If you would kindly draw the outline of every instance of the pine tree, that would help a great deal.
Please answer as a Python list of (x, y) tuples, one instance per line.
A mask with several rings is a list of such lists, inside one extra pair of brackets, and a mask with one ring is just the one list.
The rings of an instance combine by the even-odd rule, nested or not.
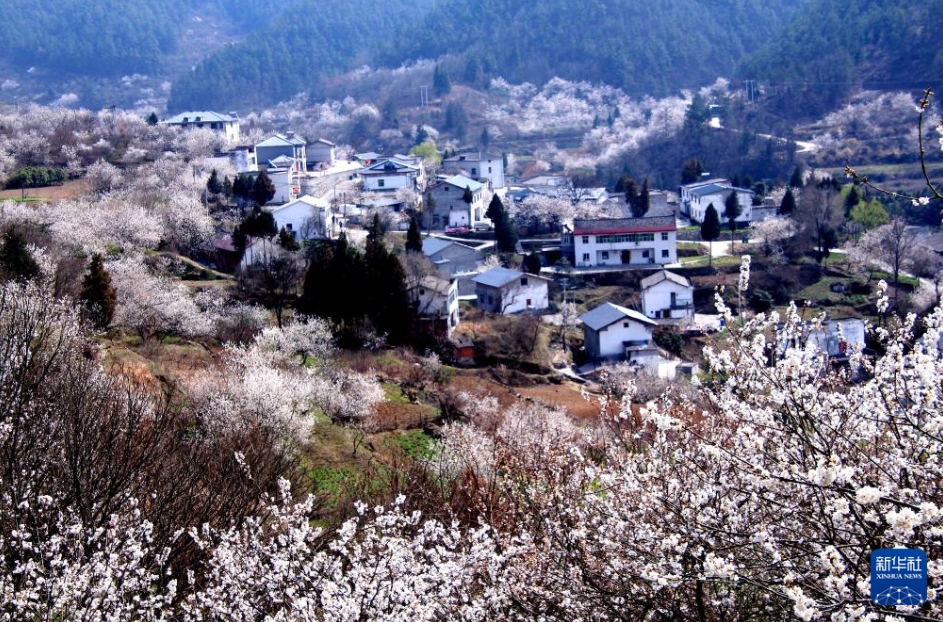
[(533, 251), (525, 257), (523, 264), (524, 271), (533, 274), (539, 274), (542, 266), (542, 261), (540, 255), (537, 251)]
[(80, 297), (85, 304), (89, 317), (96, 328), (103, 330), (107, 328), (111, 322), (116, 308), (116, 290), (111, 284), (111, 278), (104, 266), (102, 257), (99, 253), (92, 256), (87, 275), (83, 278), (83, 285)]
[(274, 197), (276, 192), (274, 184), (264, 168), (259, 173), (252, 187), (252, 191), (251, 198), (260, 206), (264, 205)]
[(291, 232), (284, 227), (279, 230), (278, 237), (278, 244), (287, 251), (298, 251), (301, 247)]
[(701, 162), (695, 157), (684, 162), (681, 175), (681, 184), (688, 184), (700, 181), (701, 177), (704, 172), (704, 168)]
[(794, 213), (796, 208), (796, 200), (791, 188), (787, 188), (780, 205), (779, 214), (784, 216), (788, 216)]
[(4, 279), (17, 280), (30, 280), (39, 275), (39, 267), (26, 245), (25, 239), (12, 226), (3, 235), (0, 245), (0, 274)]
[(792, 188), (802, 188), (804, 184), (803, 179), (803, 172), (801, 166), (796, 166), (792, 175), (790, 179), (789, 186)]
[(422, 252), (422, 239), (418, 221), (414, 214), (410, 219), (409, 227), (407, 231), (405, 249), (410, 252)]
[(223, 184), (219, 178), (218, 170), (214, 168), (212, 170), (206, 185), (206, 189), (210, 194), (217, 195), (223, 192)]
[(440, 96), (447, 95), (451, 89), (451, 80), (449, 75), (445, 68), (440, 63), (435, 66), (433, 77), (433, 87), (436, 94)]
[(720, 236), (721, 230), (721, 225), (718, 213), (712, 202), (706, 209), (700, 232), (702, 239), (709, 242), (709, 265), (712, 266), (712, 242)]
[(145, 119), (146, 123), (150, 126), (155, 126), (160, 122), (156, 113), (152, 111)]
[(731, 252), (733, 252), (734, 234), (737, 229), (737, 218), (741, 215), (742, 209), (739, 202), (739, 197), (737, 191), (733, 190), (726, 198), (724, 204), (724, 216), (728, 221), (729, 228), (731, 233)]

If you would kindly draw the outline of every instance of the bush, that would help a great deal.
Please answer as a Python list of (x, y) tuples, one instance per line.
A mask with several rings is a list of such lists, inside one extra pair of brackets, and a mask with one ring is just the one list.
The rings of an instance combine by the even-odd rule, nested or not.
[(38, 167), (27, 167), (16, 171), (11, 175), (5, 185), (5, 189), (18, 189), (43, 187), (53, 185), (61, 185), (66, 179), (66, 174), (64, 170), (60, 168)]

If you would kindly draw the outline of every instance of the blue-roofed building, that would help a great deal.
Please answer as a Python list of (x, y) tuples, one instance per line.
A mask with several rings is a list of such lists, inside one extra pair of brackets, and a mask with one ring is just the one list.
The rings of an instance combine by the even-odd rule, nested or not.
[(587, 312), (580, 317), (584, 331), (584, 346), (588, 357), (593, 360), (612, 359), (623, 359), (636, 362), (646, 363), (660, 358), (658, 351), (652, 340), (652, 331), (659, 325), (640, 312), (607, 302)]
[(545, 309), (549, 306), (549, 279), (541, 276), (500, 267), (496, 267), (480, 274), (472, 279), (476, 286), (477, 301), (479, 309), (502, 314), (512, 314), (528, 310), (533, 311)]
[(189, 111), (180, 113), (161, 122), (164, 125), (176, 127), (186, 130), (207, 129), (223, 134), (228, 144), (238, 142), (240, 135), (240, 127), (238, 118), (235, 113), (223, 114), (211, 111)]
[(286, 168), (291, 170), (295, 173), (307, 173), (306, 141), (295, 136), (292, 131), (285, 135), (276, 133), (265, 140), (255, 145), (255, 149), (258, 165), (268, 168)]
[(693, 222), (702, 223), (708, 206), (712, 204), (717, 211), (722, 223), (726, 222), (724, 215), (725, 200), (733, 192), (737, 192), (741, 213), (737, 219), (738, 224), (747, 225), (752, 219), (752, 200), (755, 193), (751, 190), (734, 187), (727, 179), (718, 179), (716, 180), (708, 180), (686, 185), (680, 187), (681, 213), (689, 217)]

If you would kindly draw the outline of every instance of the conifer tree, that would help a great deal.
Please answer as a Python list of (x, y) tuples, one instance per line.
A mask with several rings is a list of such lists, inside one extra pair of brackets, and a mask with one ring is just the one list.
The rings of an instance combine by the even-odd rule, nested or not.
[(737, 229), (737, 218), (741, 215), (742, 209), (740, 205), (737, 191), (733, 190), (726, 198), (724, 204), (724, 217), (728, 220), (728, 224), (731, 234), (731, 252), (733, 252), (734, 234)]
[(407, 231), (405, 247), (407, 251), (414, 252), (422, 252), (422, 240), (418, 220), (414, 214), (410, 219), (409, 227)]
[(214, 168), (212, 170), (206, 185), (206, 189), (210, 194), (217, 195), (223, 192), (223, 184), (219, 177), (218, 171)]
[(720, 236), (721, 230), (721, 225), (718, 212), (712, 203), (707, 207), (700, 231), (702, 239), (709, 242), (709, 266), (712, 266), (712, 242)]
[(18, 231), (11, 227), (3, 234), (0, 246), (0, 277), (9, 280), (29, 280), (39, 275), (39, 267), (29, 250), (23, 237)]
[(794, 193), (792, 192), (792, 188), (787, 188), (780, 205), (779, 212), (780, 215), (788, 216), (794, 213), (796, 208), (796, 201)]
[(85, 304), (89, 317), (96, 328), (103, 330), (107, 328), (111, 322), (114, 315), (117, 301), (115, 288), (111, 284), (111, 277), (104, 266), (102, 256), (96, 253), (92, 257), (87, 274), (84, 278), (80, 298)]
[(274, 197), (276, 192), (274, 184), (264, 168), (259, 173), (252, 187), (251, 198), (260, 206), (264, 205)]

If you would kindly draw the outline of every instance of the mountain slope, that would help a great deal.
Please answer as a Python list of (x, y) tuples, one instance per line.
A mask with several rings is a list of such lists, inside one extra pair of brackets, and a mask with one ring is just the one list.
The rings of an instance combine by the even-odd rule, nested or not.
[(371, 61), (378, 42), (394, 37), (411, 21), (416, 19), (434, 0), (387, 0), (380, 4), (367, 0), (300, 0), (294, 8), (273, 20), (271, 24), (253, 35), (251, 41), (229, 47), (206, 59), (174, 84), (168, 106), (170, 112), (186, 109), (243, 108), (268, 104), (287, 99), (301, 91), (315, 89), (321, 78)]
[(813, 0), (806, 9), (796, 14), (787, 28), (742, 65), (739, 73), (744, 77), (772, 83), (783, 91), (803, 98), (803, 105), (812, 111), (829, 109), (856, 88), (918, 89), (938, 84), (943, 74), (943, 55), (937, 41), (943, 22), (943, 0)]
[(521, 3), (516, 0), (446, 0), (417, 25), (385, 49), (383, 59), (393, 65), (412, 58), (457, 55), (467, 64), (466, 77), (471, 77), (479, 65), (486, 74), (498, 75), (513, 81), (544, 82), (554, 76), (579, 80), (599, 81), (618, 86), (634, 94), (658, 94), (709, 83), (721, 75), (730, 75), (741, 59), (773, 34), (802, 3), (779, 0), (649, 0), (544, 0), (534, 3)]

